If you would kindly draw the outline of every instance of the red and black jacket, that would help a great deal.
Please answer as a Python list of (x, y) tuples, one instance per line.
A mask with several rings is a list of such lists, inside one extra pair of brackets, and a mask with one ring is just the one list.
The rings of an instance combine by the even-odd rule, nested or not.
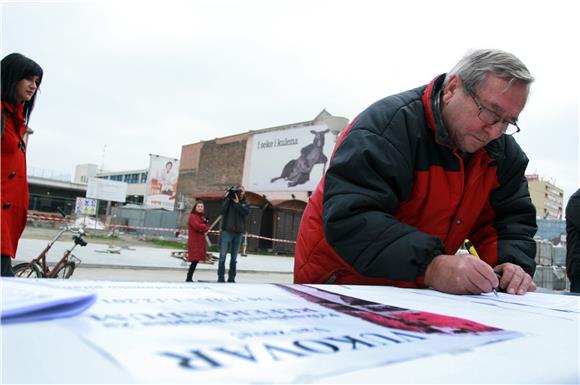
[(440, 115), (439, 94), (446, 75), (441, 75), (425, 86), (385, 98), (375, 103), (357, 117), (342, 134), (335, 148), (329, 169), (312, 196), (303, 215), (297, 240), (294, 273), (294, 282), (299, 283), (388, 284), (404, 287), (422, 286), (425, 270), (434, 257), (441, 254), (454, 254), (467, 237), (473, 242), (482, 259), (491, 266), (506, 262), (517, 264), (533, 277), (535, 267), (535, 244), (533, 237), (536, 231), (535, 210), (531, 202), (524, 173), (528, 162), (527, 157), (512, 137), (504, 135), (473, 154), (467, 163), (451, 144)]

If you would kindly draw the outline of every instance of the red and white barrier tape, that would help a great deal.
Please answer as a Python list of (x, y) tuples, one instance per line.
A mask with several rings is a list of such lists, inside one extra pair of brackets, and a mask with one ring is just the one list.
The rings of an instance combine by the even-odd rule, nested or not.
[(28, 220), (33, 220), (45, 222), (51, 222), (68, 223), (72, 223), (72, 221), (61, 218), (50, 216), (46, 216), (35, 214), (30, 214), (29, 212), (28, 216)]
[[(151, 227), (137, 226), (121, 225), (111, 224), (106, 227), (111, 228), (115, 228), (131, 230), (138, 230), (161, 231), (170, 232), (174, 233), (179, 231), (182, 234), (187, 234), (188, 231), (184, 229)], [(50, 216), (28, 213), (28, 220), (32, 220), (44, 222), (73, 223), (73, 221), (68, 220), (61, 218)], [(253, 238), (267, 240), (274, 242), (294, 244), (296, 243), (295, 241), (283, 239), (276, 239), (248, 233), (244, 234), (247, 238)], [(207, 233), (212, 234), (218, 234), (221, 232), (217, 230), (212, 230)]]

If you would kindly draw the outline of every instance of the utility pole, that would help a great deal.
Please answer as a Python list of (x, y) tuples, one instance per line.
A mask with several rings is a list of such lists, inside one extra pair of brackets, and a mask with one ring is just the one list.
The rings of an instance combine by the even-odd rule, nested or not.
[(104, 171), (104, 167), (105, 153), (107, 145), (105, 144), (103, 148), (102, 157), (101, 165), (100, 170), (102, 172)]

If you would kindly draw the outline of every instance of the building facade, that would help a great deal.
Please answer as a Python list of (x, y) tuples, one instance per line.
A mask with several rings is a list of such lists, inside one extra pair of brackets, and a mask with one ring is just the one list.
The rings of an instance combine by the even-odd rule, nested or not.
[(540, 219), (557, 220), (561, 220), (562, 218), (564, 205), (564, 191), (551, 182), (540, 178), (538, 174), (530, 174), (526, 176), (528, 182), (529, 190), (532, 202), (536, 209), (536, 217)]
[(75, 167), (75, 173), (73, 179), (77, 184), (88, 184), (89, 178), (93, 177), (127, 183), (127, 192), (126, 203), (141, 204), (143, 203), (146, 190), (146, 184), (148, 173), (148, 169), (131, 170), (123, 171), (99, 171), (97, 164), (80, 164)]
[(186, 227), (187, 215), (197, 200), (204, 200), (206, 213), (212, 222), (219, 217), (221, 206), (227, 187), (242, 185), (246, 188), (246, 198), (252, 210), (247, 219), (247, 231), (250, 235), (247, 241), (248, 250), (269, 250), (280, 253), (294, 254), (294, 245), (284, 240), (295, 240), (303, 210), (310, 195), (320, 180), (326, 168), (338, 135), (347, 125), (348, 119), (332, 115), (323, 109), (313, 120), (268, 128), (186, 145), (182, 147), (180, 167), (177, 190), (177, 206), (183, 209), (179, 222), (181, 227)]
[(113, 172), (98, 172), (95, 177), (102, 179), (110, 180), (127, 183), (127, 190), (126, 203), (141, 204), (143, 203), (146, 190), (146, 185), (148, 170), (146, 169), (142, 169), (138, 170), (133, 170)]
[(29, 195), (29, 210), (33, 212), (55, 213), (61, 210), (68, 214), (74, 213), (74, 208), (77, 197), (85, 197), (87, 188), (86, 184), (71, 182), (55, 179), (44, 178), (28, 175)]

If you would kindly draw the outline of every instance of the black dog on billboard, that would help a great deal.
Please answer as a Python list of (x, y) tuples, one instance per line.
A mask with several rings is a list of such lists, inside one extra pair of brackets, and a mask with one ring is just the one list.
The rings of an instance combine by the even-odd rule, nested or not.
[(301, 155), (296, 159), (290, 160), (284, 167), (280, 176), (271, 179), (271, 183), (275, 182), (276, 180), (283, 179), (288, 182), (288, 187), (293, 187), (300, 184), (303, 184), (310, 180), (310, 174), (312, 169), (315, 164), (323, 164), (323, 174), (324, 174), (328, 158), (324, 155), (323, 151), (325, 139), (325, 134), (329, 132), (329, 129), (321, 131), (310, 131), (314, 136), (313, 143), (306, 146), (301, 149)]

